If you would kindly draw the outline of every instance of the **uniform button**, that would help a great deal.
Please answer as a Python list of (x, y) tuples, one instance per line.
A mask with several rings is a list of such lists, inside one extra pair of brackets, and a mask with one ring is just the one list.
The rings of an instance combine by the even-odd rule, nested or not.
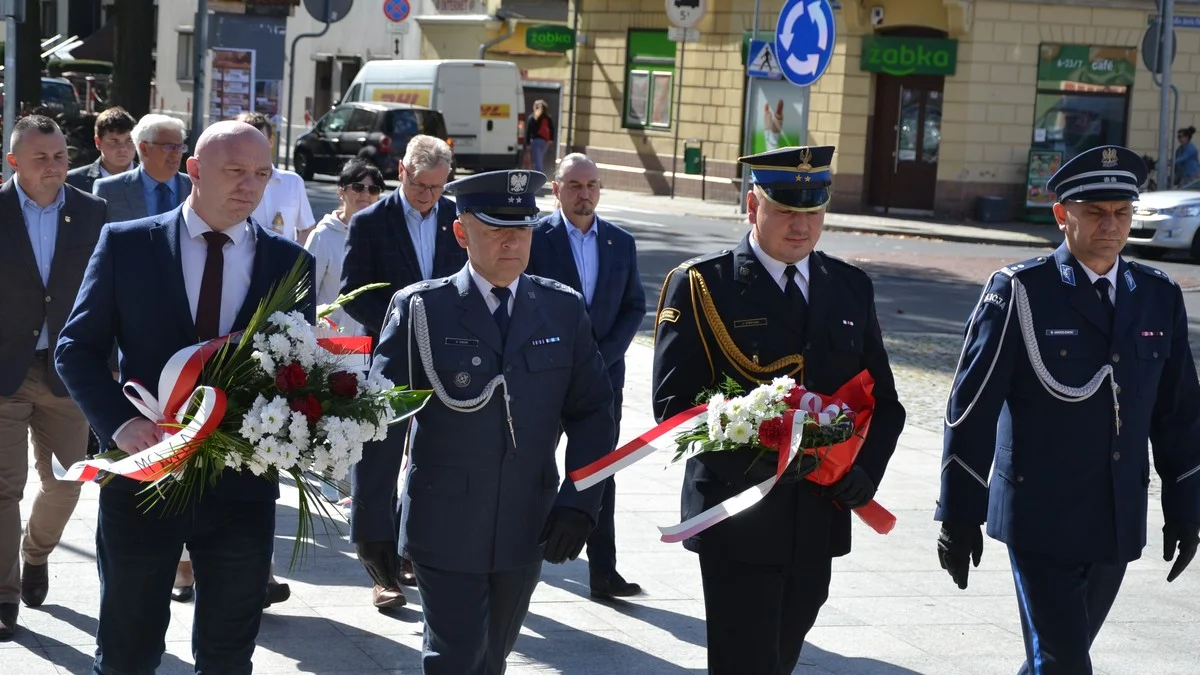
[(1067, 352), (1068, 353), (1066, 349), (1061, 349), (1060, 352), (1060, 356), (1064, 357), (1067, 356)]
[(1121, 393), (1121, 389), (1119, 385), (1114, 385), (1114, 392), (1119, 395)]
[(1019, 483), (1024, 481), (1024, 477), (1019, 475), (1016, 477), (1016, 481)]
[(479, 366), (482, 362), (480, 357), (477, 356), (472, 358), (471, 363), (475, 366)]
[(40, 330), (36, 329), (32, 331), (34, 337), (35, 336), (36, 337), (40, 335)]
[(45, 297), (45, 301), (46, 303), (50, 303), (52, 300), (51, 295), (50, 297), (49, 295)]
[(508, 366), (505, 366), (505, 373), (511, 373), (513, 369), (514, 368), (510, 365), (506, 365)]
[(1117, 364), (1120, 360), (1120, 355), (1116, 353), (1114, 353), (1111, 358), (1112, 362)]
[(1156, 359), (1158, 358), (1158, 353), (1159, 352), (1155, 351), (1153, 352), (1152, 353), (1152, 357)]
[(1114, 452), (1112, 456), (1114, 461), (1119, 461), (1121, 456), (1119, 451), (1115, 452)]

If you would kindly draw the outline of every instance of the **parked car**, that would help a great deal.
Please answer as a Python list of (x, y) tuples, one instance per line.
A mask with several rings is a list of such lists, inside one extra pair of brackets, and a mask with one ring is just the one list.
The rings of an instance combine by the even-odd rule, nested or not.
[(1155, 259), (1161, 257), (1170, 250), (1183, 250), (1188, 252), (1192, 259), (1200, 261), (1200, 191), (1200, 186), (1193, 184), (1184, 189), (1149, 192), (1143, 192), (1134, 205), (1134, 215), (1128, 242), (1135, 254), (1146, 258)]
[(413, 136), (420, 134), (435, 136), (453, 144), (447, 134), (445, 122), (440, 112), (425, 107), (399, 103), (351, 102), (340, 104), (321, 117), (312, 130), (299, 137), (295, 143), (293, 164), (296, 172), (306, 180), (311, 180), (315, 173), (337, 175), (346, 161), (355, 157), (367, 158), (378, 167), (386, 178), (393, 179), (398, 176), (398, 169), (408, 143)]

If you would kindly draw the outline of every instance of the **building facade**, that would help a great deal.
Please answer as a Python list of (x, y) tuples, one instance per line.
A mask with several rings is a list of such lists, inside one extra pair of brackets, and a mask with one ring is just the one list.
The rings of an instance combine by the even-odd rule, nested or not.
[[(833, 209), (849, 212), (913, 213), (958, 218), (973, 215), (979, 197), (1001, 197), (1012, 217), (1046, 211), (1045, 176), (1079, 152), (1104, 143), (1124, 144), (1145, 155), (1157, 155), (1159, 91), (1139, 52), (1155, 6), (1147, 0), (845, 0), (835, 3), (835, 48), (827, 70), (807, 92), (784, 81), (746, 79), (746, 60), (763, 54), (747, 52), (756, 4), (745, 0), (709, 0), (698, 43), (671, 42), (663, 3), (657, 0), (577, 0), (583, 45), (578, 48), (574, 144), (600, 162), (607, 185), (650, 192), (698, 196), (731, 201), (739, 199), (738, 155), (782, 144), (835, 144)], [(1176, 50), (1171, 79), (1179, 94), (1176, 127), (1194, 126), (1200, 110), (1200, 2), (1176, 0)], [(762, 0), (758, 37), (772, 42), (782, 0)], [(698, 146), (706, 160), (704, 176), (685, 172), (685, 146)], [(744, 123), (748, 85), (750, 90), (750, 128)]]

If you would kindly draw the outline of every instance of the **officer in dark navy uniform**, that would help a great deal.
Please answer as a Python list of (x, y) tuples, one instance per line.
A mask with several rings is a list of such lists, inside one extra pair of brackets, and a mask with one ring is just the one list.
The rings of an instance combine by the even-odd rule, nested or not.
[(1167, 580), (1173, 581), (1193, 559), (1200, 539), (1200, 388), (1188, 341), (1188, 323), (1181, 288), (1160, 271), (1119, 257), (1130, 230), (1134, 201), (1147, 172), (1144, 162), (1128, 148), (1108, 146), (1084, 152), (1061, 167), (1048, 184), (1059, 199), (1052, 209), (1066, 240), (1053, 254), (1013, 264), (992, 275), (966, 327), (965, 344), (948, 404), (937, 520), (943, 522), (938, 547), (941, 563), (961, 589), (967, 587), (969, 566), (979, 564), (983, 545), (981, 526), (986, 520), (988, 535), (1008, 545), (1027, 648), (1022, 675), (1083, 675), (1092, 673), (1089, 651), (1117, 594), (1128, 562), (1138, 559), (1145, 544), (1150, 463), (1147, 440), (1153, 443), (1155, 466), (1163, 481), (1164, 559), (1176, 558)]
[[(403, 493), (399, 542), (400, 555), (413, 561), (425, 620), (423, 672), (429, 675), (498, 675), (515, 644), (544, 560), (558, 564), (578, 556), (596, 520), (603, 487), (578, 492), (571, 481), (561, 483), (554, 456), (561, 426), (567, 437), (566, 470), (576, 470), (602, 457), (614, 448), (613, 395), (582, 296), (559, 282), (524, 274), (538, 212), (534, 197), (546, 176), (532, 171), (499, 171), (470, 176), (446, 185), (456, 200), (455, 238), (468, 252), (469, 263), (454, 276), (415, 284), (397, 293), (391, 302), (370, 373), (416, 389), (433, 389), (435, 395), (416, 417)], [(356, 469), (354, 527), (365, 540), (394, 532), (391, 495), (400, 462), (385, 462), (387, 453), (403, 453), (406, 434), (394, 433), (384, 442), (368, 444)], [(396, 467), (380, 479), (367, 477), (387, 466)]]
[[(733, 377), (746, 391), (785, 374), (816, 392), (831, 394), (866, 368), (874, 378), (877, 403), (870, 430), (854, 468), (842, 481), (826, 489), (804, 480), (778, 483), (758, 504), (684, 542), (687, 549), (699, 554), (705, 600), (709, 673), (716, 675), (774, 675), (793, 672), (805, 638), (828, 594), (832, 559), (850, 552), (850, 509), (864, 504), (873, 497), (903, 427), (905, 411), (899, 402), (876, 314), (872, 281), (861, 269), (816, 250), (830, 193), (833, 146), (785, 148), (739, 160), (749, 168), (754, 189), (746, 196), (752, 229), (735, 247), (688, 261), (668, 274), (657, 309), (653, 386), (653, 410), (659, 422), (693, 406), (698, 395)], [(706, 453), (688, 460), (682, 492), (683, 519), (697, 515), (774, 474), (774, 460), (760, 462), (752, 451)]]

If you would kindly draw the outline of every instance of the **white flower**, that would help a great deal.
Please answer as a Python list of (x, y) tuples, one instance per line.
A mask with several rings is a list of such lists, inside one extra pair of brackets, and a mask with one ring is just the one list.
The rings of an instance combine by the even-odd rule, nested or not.
[(286, 336), (280, 333), (276, 333), (269, 336), (267, 341), (269, 353), (278, 360), (283, 361), (290, 358), (292, 350), (291, 343)]
[(287, 401), (280, 397), (275, 397), (274, 399), (261, 408), (259, 416), (264, 434), (274, 434), (279, 432), (285, 423), (290, 417), (290, 412)]
[(728, 400), (724, 407), (724, 414), (731, 424), (749, 419), (749, 407), (744, 398), (736, 398)]
[(795, 382), (791, 377), (784, 377), (774, 378), (770, 385), (764, 385), (770, 392), (773, 397), (777, 400), (782, 400), (791, 390), (795, 386)]
[(709, 439), (714, 442), (721, 442), (727, 439), (725, 431), (718, 420), (717, 422), (708, 424), (708, 431)]
[(743, 420), (738, 420), (730, 424), (727, 431), (728, 440), (739, 445), (749, 443), (755, 428), (749, 421)]
[[(260, 368), (270, 377), (274, 377), (277, 367), (275, 361), (267, 352), (261, 351), (256, 351), (252, 353), (251, 358), (259, 361)], [(258, 337), (256, 335), (256, 343)]]
[(300, 448), (304, 448), (308, 446), (310, 438), (310, 433), (307, 419), (303, 413), (293, 411), (291, 414), (290, 423), (288, 427), (288, 435), (292, 443)]

